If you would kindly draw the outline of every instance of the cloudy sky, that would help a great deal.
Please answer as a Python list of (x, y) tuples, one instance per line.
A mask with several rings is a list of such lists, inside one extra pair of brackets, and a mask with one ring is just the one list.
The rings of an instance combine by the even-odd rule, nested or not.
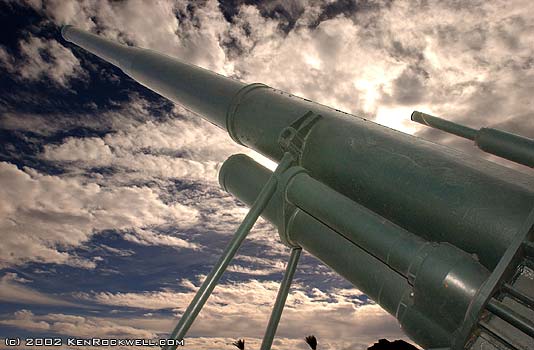
[[(421, 110), (475, 127), (492, 126), (534, 138), (532, 94), (534, 87), (534, 3), (530, 1), (333, 1), (327, 0), (263, 1), (130, 1), (0, 0), (0, 337), (39, 335), (54, 336), (146, 338), (164, 337), (173, 327), (248, 209), (220, 189), (216, 181), (218, 167), (231, 153), (246, 153), (271, 168), (274, 163), (236, 144), (222, 131), (132, 81), (119, 70), (60, 38), (59, 27), (68, 23), (121, 42), (157, 50), (245, 82), (261, 82), (406, 132), (481, 155), (467, 142), (439, 132), (426, 130), (408, 121), (412, 110)], [(315, 333), (322, 349), (364, 349), (379, 338), (403, 338), (395, 319), (309, 254), (303, 253), (273, 349), (306, 349), (302, 337)], [(234, 339), (244, 336), (251, 348), (258, 348), (289, 253), (271, 225), (260, 220), (192, 328), (186, 341), (187, 349), (230, 349)]]

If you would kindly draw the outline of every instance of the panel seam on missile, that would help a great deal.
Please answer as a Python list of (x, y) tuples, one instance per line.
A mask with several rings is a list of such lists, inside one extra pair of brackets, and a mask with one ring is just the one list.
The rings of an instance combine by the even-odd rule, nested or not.
[(245, 86), (238, 90), (238, 91), (232, 98), (226, 113), (226, 128), (231, 138), (237, 143), (241, 145), (245, 146), (239, 139), (235, 130), (234, 122), (234, 118), (238, 108), (241, 102), (246, 95), (250, 92), (256, 89), (261, 88), (271, 88), (265, 84), (259, 83), (253, 83)]

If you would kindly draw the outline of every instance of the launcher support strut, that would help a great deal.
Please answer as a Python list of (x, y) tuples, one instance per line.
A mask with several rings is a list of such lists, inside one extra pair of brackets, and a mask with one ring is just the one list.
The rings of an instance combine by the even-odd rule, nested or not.
[[(280, 162), (275, 171), (263, 188), (252, 206), (237, 230), (232, 239), (225, 249), (219, 260), (204, 281), (178, 323), (169, 337), (171, 339), (182, 340), (196, 318), (224, 272), (245, 238), (271, 199), (277, 188), (279, 175), (289, 168), (294, 160), (293, 156), (288, 152), (286, 152)], [(176, 350), (177, 345), (166, 346), (164, 350)]]
[(283, 310), (291, 284), (301, 253), (302, 249), (301, 247), (291, 248), (291, 254), (277, 296), (269, 321), (261, 346), (260, 350), (270, 350)]

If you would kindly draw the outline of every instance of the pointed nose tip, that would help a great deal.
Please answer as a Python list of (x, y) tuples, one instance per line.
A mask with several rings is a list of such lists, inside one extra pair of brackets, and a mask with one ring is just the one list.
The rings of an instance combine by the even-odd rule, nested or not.
[(61, 29), (61, 33), (62, 37), (67, 41), (70, 41), (68, 37), (68, 32), (71, 27), (74, 27), (71, 25), (64, 25)]

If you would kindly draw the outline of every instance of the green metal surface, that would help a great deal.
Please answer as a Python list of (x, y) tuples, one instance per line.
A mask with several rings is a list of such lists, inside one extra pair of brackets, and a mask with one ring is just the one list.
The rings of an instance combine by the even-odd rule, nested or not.
[(416, 138), (349, 116), (328, 119), (323, 112), (323, 117), (309, 133), (300, 165), (307, 169), (311, 176), (360, 204), (409, 231), (431, 241), (448, 242), (469, 253), (477, 254), (481, 262), (490, 270), (496, 265), (533, 206), (534, 200), (532, 178), (522, 173), (479, 159), (475, 159), (464, 153)]
[(412, 263), (416, 256), (427, 242), (421, 238), (388, 221), (366, 208), (345, 197), (304, 173), (300, 173), (294, 176), (287, 187), (286, 196), (287, 200), (337, 232), (402, 275), (407, 277)]
[[(418, 308), (426, 310), (428, 315), (432, 315), (434, 320), (452, 332), (459, 328), (469, 305), (479, 288), (489, 275), (489, 271), (481, 265), (470, 255), (452, 245), (444, 243), (430, 243), (399, 227), (343, 196), (304, 173), (299, 173), (292, 178), (286, 188), (285, 196), (288, 201), (331, 228), (408, 279), (409, 283), (414, 285), (415, 303)], [(400, 322), (403, 315), (398, 315)]]
[[(290, 178), (281, 175), (279, 188), (263, 214), (280, 227), (285, 218), (279, 209), (284, 198), (297, 206), (289, 216), (286, 232), (292, 240), (317, 257), (352, 282), (389, 312), (397, 317), (406, 333), (421, 345), (434, 347), (449, 345), (455, 332), (460, 326), (469, 303), (489, 274), (487, 270), (468, 254), (449, 244), (428, 243), (382, 220), (384, 232), (380, 232), (380, 222), (378, 216), (342, 198), (332, 190), (299, 171), (293, 172), (289, 169)], [(232, 156), (222, 167), (219, 179), (224, 188), (244, 202), (250, 204), (270, 172), (245, 155)], [(406, 249), (412, 244), (416, 244), (413, 249)], [(400, 270), (400, 266), (405, 268), (404, 275)], [(355, 219), (347, 221), (346, 216)]]
[[(232, 156), (222, 167), (219, 176), (220, 185), (252, 208), (224, 255), (195, 298), (172, 335), (178, 339), (183, 336), (258, 215), (262, 215), (278, 227), (281, 241), (292, 247), (301, 247), (318, 258), (365, 293), (398, 319), (407, 335), (423, 347), (450, 347), (459, 350), (476, 329), (493, 328), (479, 319), (503, 272), (517, 268), (510, 259), (516, 253), (518, 232), (524, 232), (523, 224), (534, 206), (534, 178), (528, 174), (512, 169), (378, 125), (366, 120), (260, 84), (247, 85), (150, 50), (122, 46), (72, 27), (65, 27), (62, 32), (64, 37), (121, 68), (124, 72), (144, 85), (228, 131), (232, 139), (277, 161), (283, 160), (275, 175), (243, 155)], [(522, 141), (496, 130), (483, 129), (474, 135), (474, 130), (430, 116), (415, 114), (424, 123), (475, 140), (479, 147), (493, 153), (527, 163), (531, 161), (532, 140)], [(274, 334), (272, 324), (268, 333)]]
[(302, 250), (301, 248), (292, 248), (290, 258), (286, 267), (285, 273), (276, 298), (269, 321), (260, 349), (263, 350), (270, 350), (283, 310), (289, 291), (291, 284)]
[[(170, 335), (171, 339), (182, 340), (215, 287), (232, 259), (255, 223), (267, 205), (272, 196), (276, 190), (278, 182), (278, 176), (289, 167), (293, 160), (291, 155), (287, 152), (282, 159), (276, 170), (270, 177), (258, 194), (246, 216), (229, 243), (219, 260), (204, 281), (178, 323)], [(168, 350), (176, 350), (176, 345), (167, 347)]]
[(481, 128), (477, 134), (475, 142), (478, 147), (486, 152), (505, 158), (530, 167), (534, 167), (534, 140), (499, 130), (490, 128)]
[(441, 118), (438, 118), (428, 114), (416, 111), (414, 111), (411, 116), (411, 120), (427, 126), (441, 130), (467, 139), (474, 140), (477, 134), (477, 130), (455, 123), (449, 121)]
[(226, 128), (227, 112), (237, 94), (246, 84), (220, 75), (205, 69), (185, 63), (172, 57), (151, 50), (125, 46), (84, 31), (71, 26), (65, 26), (61, 32), (65, 40), (72, 42), (120, 68), (125, 73), (146, 87), (198, 114), (212, 123), (224, 129)]
[(300, 165), (307, 169), (311, 176), (394, 223), (428, 240), (448, 242), (468, 252), (477, 254), (484, 265), (491, 269), (496, 265), (527, 215), (534, 201), (534, 181), (530, 176), (494, 163), (398, 132), (362, 119), (263, 85), (246, 88), (244, 84), (150, 50), (132, 49), (131, 54), (121, 50), (117, 55), (109, 41), (70, 27), (64, 31), (65, 38), (118, 65), (128, 74), (146, 86), (193, 111), (222, 128), (227, 128), (233, 139), (277, 161), (281, 160), (282, 152), (277, 142), (281, 131), (310, 111), (323, 116), (313, 127), (305, 139)]
[(498, 156), (530, 167), (534, 167), (534, 140), (514, 134), (491, 128), (484, 128), (477, 130), (449, 121), (420, 112), (414, 111), (411, 116), (411, 120), (467, 139), (475, 141), (475, 145), (484, 151)]

